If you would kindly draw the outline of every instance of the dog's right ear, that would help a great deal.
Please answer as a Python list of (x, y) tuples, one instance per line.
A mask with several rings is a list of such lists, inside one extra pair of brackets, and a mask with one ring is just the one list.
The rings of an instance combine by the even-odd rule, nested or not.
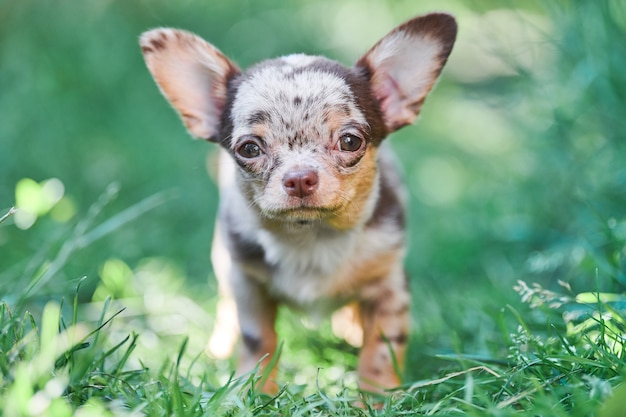
[(189, 32), (165, 28), (160, 28), (143, 33), (140, 38), (140, 45), (148, 68), (163, 94), (180, 115), (188, 131), (195, 137), (215, 141), (220, 127), (220, 119), (226, 103), (228, 81), (240, 73), (239, 68), (217, 49), (199, 37)]

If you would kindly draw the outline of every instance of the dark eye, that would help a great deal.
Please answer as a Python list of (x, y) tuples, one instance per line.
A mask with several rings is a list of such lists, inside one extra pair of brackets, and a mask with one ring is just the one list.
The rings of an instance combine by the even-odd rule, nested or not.
[(360, 149), (362, 144), (362, 139), (356, 136), (349, 134), (347, 134), (342, 136), (339, 140), (338, 146), (341, 151), (354, 152)]
[(249, 159), (255, 158), (261, 155), (262, 153), (261, 147), (257, 143), (250, 141), (244, 143), (238, 148), (237, 152), (240, 156), (244, 158)]

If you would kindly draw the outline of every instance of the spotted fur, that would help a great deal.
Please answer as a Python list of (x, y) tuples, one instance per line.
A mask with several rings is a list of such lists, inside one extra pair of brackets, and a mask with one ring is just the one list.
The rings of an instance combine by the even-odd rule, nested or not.
[[(379, 390), (397, 385), (399, 380), (392, 364), (392, 351), (401, 364), (408, 336), (410, 296), (402, 264), (405, 253), (403, 188), (392, 156), (382, 140), (391, 132), (413, 122), (451, 52), (457, 25), (451, 16), (439, 13), (414, 18), (390, 32), (350, 68), (323, 57), (297, 54), (264, 61), (243, 72), (211, 44), (188, 32), (171, 29), (156, 29), (143, 34), (140, 41), (147, 65), (162, 92), (179, 114), (192, 135), (219, 143), (223, 148), (220, 167), (221, 205), (211, 258), (221, 287), (216, 326), (208, 350), (221, 357), (230, 353), (238, 326), (242, 338), (240, 371), (249, 370), (277, 349), (274, 322), (279, 302), (318, 316), (350, 304), (344, 323), (352, 322), (356, 330), (343, 332), (362, 345), (358, 370), (362, 389)], [(272, 375), (263, 388), (269, 392), (277, 388)]]

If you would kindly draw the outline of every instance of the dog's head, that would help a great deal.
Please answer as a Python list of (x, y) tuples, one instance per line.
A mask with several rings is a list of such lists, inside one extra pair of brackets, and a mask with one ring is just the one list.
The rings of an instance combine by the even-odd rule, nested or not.
[(188, 130), (193, 136), (221, 143), (230, 153), (239, 167), (239, 183), (250, 202), (266, 219), (300, 223), (321, 220), (337, 229), (352, 228), (373, 206), (373, 196), (377, 191), (377, 148), (386, 135), (414, 121), (426, 96), (436, 81), (451, 51), (456, 35), (456, 22), (450, 15), (436, 13), (415, 18), (397, 27), (377, 43), (351, 69), (321, 56), (292, 55), (263, 62), (243, 72), (217, 49), (192, 33), (170, 29), (156, 29), (143, 34), (140, 43), (149, 69), (164, 95), (181, 116)]

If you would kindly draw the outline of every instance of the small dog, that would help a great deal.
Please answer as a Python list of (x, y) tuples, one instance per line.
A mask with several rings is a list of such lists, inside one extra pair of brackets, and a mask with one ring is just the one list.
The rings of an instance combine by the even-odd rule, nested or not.
[[(208, 348), (219, 356), (229, 354), (240, 331), (243, 339), (240, 372), (251, 370), (262, 360), (261, 366), (266, 366), (278, 343), (274, 325), (279, 302), (310, 312), (331, 312), (348, 305), (363, 334), (358, 369), (360, 387), (365, 390), (379, 391), (399, 385), (393, 355), (401, 365), (408, 334), (410, 294), (403, 266), (405, 251), (403, 189), (395, 162), (383, 140), (388, 135), (415, 120), (426, 97), (436, 81), (452, 49), (458, 29), (454, 18), (448, 14), (434, 13), (414, 18), (395, 28), (349, 68), (323, 57), (297, 54), (264, 61), (243, 72), (220, 51), (194, 34), (164, 27), (143, 33), (140, 42), (147, 66), (163, 94), (179, 114), (191, 135), (217, 143), (223, 148), (220, 167), (221, 207), (211, 256), (220, 286), (217, 322)], [(275, 392), (272, 370), (262, 389)]]

